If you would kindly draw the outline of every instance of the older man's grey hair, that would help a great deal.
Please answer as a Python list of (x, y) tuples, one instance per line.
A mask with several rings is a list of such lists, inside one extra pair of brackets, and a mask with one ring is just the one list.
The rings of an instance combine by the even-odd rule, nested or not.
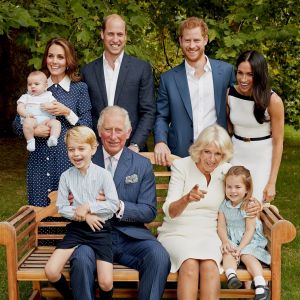
[(131, 126), (131, 122), (127, 110), (116, 105), (112, 106), (108, 106), (104, 109), (101, 111), (100, 116), (98, 120), (97, 127), (99, 129), (101, 129), (103, 125), (105, 116), (107, 115), (111, 115), (118, 114), (124, 118), (124, 121), (125, 131), (127, 131), (132, 128)]
[(227, 161), (231, 159), (233, 152), (233, 146), (230, 137), (225, 129), (218, 125), (213, 125), (204, 129), (199, 135), (195, 142), (190, 146), (189, 151), (191, 157), (193, 161), (198, 162), (200, 157), (201, 151), (205, 149), (206, 146), (214, 145), (219, 148), (222, 154), (222, 161)]

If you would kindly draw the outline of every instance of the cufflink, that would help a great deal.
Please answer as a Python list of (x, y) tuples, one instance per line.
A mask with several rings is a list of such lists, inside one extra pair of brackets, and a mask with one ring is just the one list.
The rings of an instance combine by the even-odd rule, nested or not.
[(138, 150), (139, 152), (140, 150), (140, 149), (138, 145), (139, 144), (134, 143), (130, 143), (130, 146), (133, 146), (137, 148)]

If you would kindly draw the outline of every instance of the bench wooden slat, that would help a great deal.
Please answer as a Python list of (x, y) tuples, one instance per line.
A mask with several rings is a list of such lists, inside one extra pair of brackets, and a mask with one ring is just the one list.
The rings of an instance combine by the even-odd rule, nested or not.
[(168, 184), (166, 183), (157, 183), (156, 185), (156, 189), (159, 190), (167, 190), (168, 186)]
[(17, 242), (19, 242), (29, 235), (30, 233), (31, 235), (36, 226), (36, 224), (32, 223), (28, 226), (28, 227), (21, 232), (20, 231), (17, 237)]
[(34, 246), (36, 241), (36, 237), (33, 235), (31, 235), (27, 241), (26, 242), (26, 243), (21, 246), (18, 247), (18, 254), (17, 252), (18, 257), (22, 257), (24, 254), (25, 253), (29, 252)]
[(167, 197), (162, 197), (158, 196), (157, 199), (157, 203), (159, 204), (164, 203), (164, 202), (166, 198)]
[[(19, 226), (16, 224), (21, 221), (21, 224), (28, 223), (26, 222), (30, 221), (34, 219), (34, 211), (31, 209), (27, 209), (27, 206), (23, 206), (25, 207), (21, 207), (19, 211), (15, 215), (10, 218), (7, 219), (7, 223), (8, 222), (13, 226), (15, 226), (18, 231)], [(26, 216), (29, 216), (27, 219)]]
[(170, 177), (171, 173), (170, 171), (154, 171), (155, 178), (156, 177), (160, 177), (158, 178), (165, 177)]
[(62, 234), (38, 234), (37, 237), (40, 240), (60, 240), (65, 236)]
[(59, 221), (55, 222), (51, 221), (52, 222), (48, 221), (50, 222), (40, 222), (39, 227), (67, 227), (65, 226), (71, 222), (63, 221)]

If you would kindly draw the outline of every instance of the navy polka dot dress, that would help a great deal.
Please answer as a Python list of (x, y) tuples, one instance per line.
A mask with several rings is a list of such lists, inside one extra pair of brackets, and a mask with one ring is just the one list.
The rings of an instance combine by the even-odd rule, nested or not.
[[(61, 123), (62, 130), (58, 141), (58, 145), (53, 147), (47, 147), (47, 138), (40, 138), (36, 137), (36, 150), (29, 153), (27, 172), (27, 185), (28, 201), (29, 205), (40, 206), (47, 206), (49, 203), (48, 197), (49, 192), (58, 189), (60, 175), (72, 165), (68, 159), (66, 148), (64, 141), (64, 137), (67, 130), (73, 126), (68, 122), (64, 116), (58, 116), (57, 118)], [(92, 128), (91, 113), (90, 115), (91, 105), (87, 85), (82, 82), (71, 82), (69, 92), (65, 91), (59, 84), (50, 86), (48, 89), (58, 101), (72, 110), (79, 118), (77, 125), (85, 125)], [(19, 116), (17, 116), (15, 123), (17, 133), (23, 134)]]

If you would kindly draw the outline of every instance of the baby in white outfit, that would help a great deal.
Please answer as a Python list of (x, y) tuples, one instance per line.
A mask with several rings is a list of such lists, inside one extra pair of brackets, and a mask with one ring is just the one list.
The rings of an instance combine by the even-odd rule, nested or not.
[(53, 96), (51, 92), (47, 90), (47, 77), (43, 72), (39, 71), (34, 71), (29, 74), (27, 81), (27, 85), (28, 93), (21, 96), (17, 102), (17, 111), (21, 118), (21, 122), (23, 125), (23, 132), (25, 137), (27, 141), (27, 151), (35, 151), (35, 144), (34, 131), (41, 125), (45, 125), (49, 127), (50, 131), (50, 136), (48, 139), (47, 144), (49, 147), (56, 146), (58, 142), (58, 138), (60, 134), (61, 130), (61, 125), (59, 121), (54, 118), (56, 117), (43, 110), (43, 108), (46, 108), (48, 104), (52, 102), (57, 101)]

